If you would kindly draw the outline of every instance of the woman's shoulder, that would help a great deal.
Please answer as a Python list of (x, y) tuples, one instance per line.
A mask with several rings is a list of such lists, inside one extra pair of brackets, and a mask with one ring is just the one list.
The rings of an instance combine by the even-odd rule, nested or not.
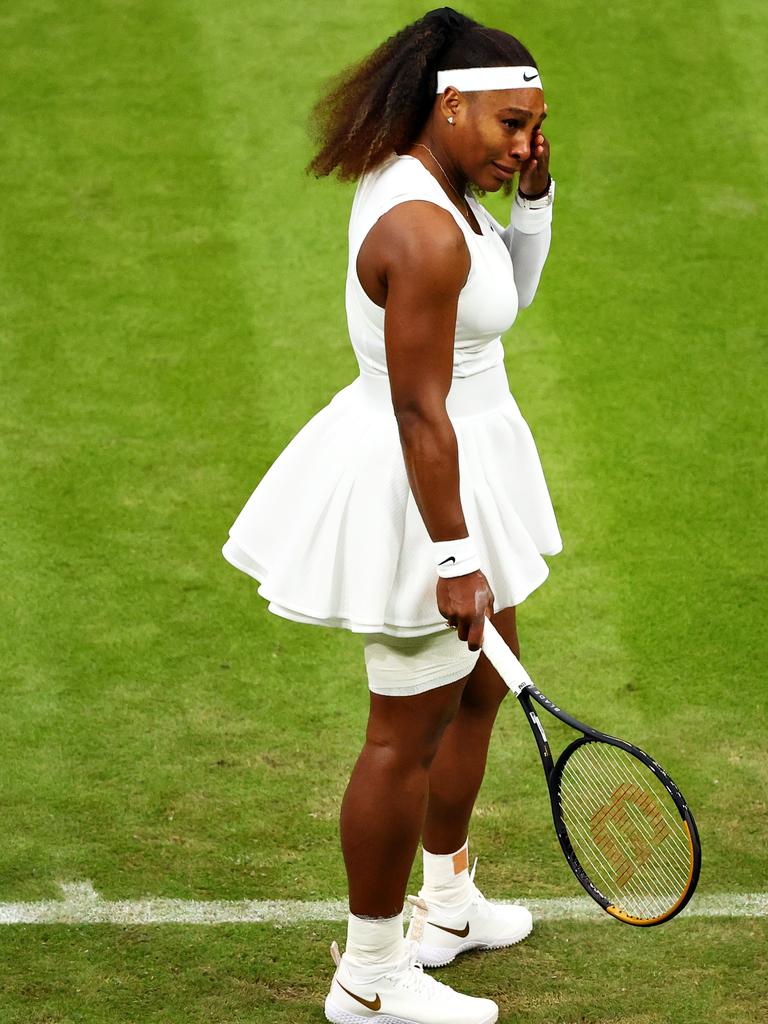
[(434, 191), (435, 179), (420, 160), (414, 156), (393, 152), (374, 168), (369, 171), (364, 172), (360, 179), (360, 183), (372, 188), (381, 189), (405, 189), (410, 188), (417, 192), (430, 194)]
[(425, 199), (449, 209), (450, 203), (432, 175), (416, 157), (400, 155), (393, 151), (385, 160), (370, 171), (365, 172), (359, 180), (355, 204), (358, 208), (362, 205), (375, 207), (378, 211), (409, 198), (418, 199)]

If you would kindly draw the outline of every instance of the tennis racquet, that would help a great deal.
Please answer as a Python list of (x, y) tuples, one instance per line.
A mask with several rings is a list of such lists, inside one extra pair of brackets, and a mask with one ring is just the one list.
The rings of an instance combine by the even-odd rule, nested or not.
[[(685, 908), (695, 889), (700, 872), (701, 849), (695, 821), (677, 786), (657, 762), (634, 745), (591, 728), (559, 708), (539, 690), (489, 619), (485, 618), (482, 650), (522, 706), (539, 750), (548, 787), (555, 830), (567, 862), (584, 889), (610, 916), (635, 926), (653, 926), (669, 920)], [(534, 703), (580, 734), (563, 751), (555, 763)]]

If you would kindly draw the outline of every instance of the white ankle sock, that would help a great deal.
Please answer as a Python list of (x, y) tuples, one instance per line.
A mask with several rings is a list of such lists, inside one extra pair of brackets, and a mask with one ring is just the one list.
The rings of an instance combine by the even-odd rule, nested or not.
[(424, 848), (423, 855), (424, 882), (421, 894), (426, 903), (438, 905), (442, 909), (461, 909), (469, 903), (472, 897), (473, 891), (469, 876), (468, 838), (463, 845), (455, 853), (440, 855), (431, 853)]
[(391, 918), (362, 918), (349, 913), (347, 939), (345, 954), (351, 965), (359, 967), (392, 966), (399, 962), (405, 951), (405, 944), (403, 928), (403, 911)]

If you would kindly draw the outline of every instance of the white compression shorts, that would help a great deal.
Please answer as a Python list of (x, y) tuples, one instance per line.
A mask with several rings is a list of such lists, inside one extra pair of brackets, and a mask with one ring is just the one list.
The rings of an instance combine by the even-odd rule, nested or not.
[(480, 655), (480, 651), (470, 651), (467, 643), (459, 639), (457, 631), (451, 627), (441, 631), (421, 636), (395, 637), (380, 633), (364, 634), (364, 652), (369, 688), (372, 692), (387, 696), (408, 696), (419, 694), (462, 678), (472, 671)]

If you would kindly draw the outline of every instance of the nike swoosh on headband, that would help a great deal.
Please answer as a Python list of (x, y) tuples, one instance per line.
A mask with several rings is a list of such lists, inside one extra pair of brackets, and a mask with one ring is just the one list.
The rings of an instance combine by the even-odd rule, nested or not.
[(531, 86), (539, 89), (543, 88), (539, 69), (533, 65), (507, 65), (454, 69), (445, 69), (437, 71), (436, 92), (443, 93), (446, 87), (451, 86), (460, 91), (478, 91), (511, 89)]
[(441, 926), (431, 922), (432, 926), (459, 937), (465, 937), (469, 934), (470, 926), (468, 921), (463, 930), (455, 929), (445, 926)]
[(381, 1001), (377, 992), (374, 1000), (368, 1000), (355, 994), (350, 991), (337, 980), (339, 985), (346, 993), (366, 1007), (375, 1011), (379, 1010), (381, 1006)]

